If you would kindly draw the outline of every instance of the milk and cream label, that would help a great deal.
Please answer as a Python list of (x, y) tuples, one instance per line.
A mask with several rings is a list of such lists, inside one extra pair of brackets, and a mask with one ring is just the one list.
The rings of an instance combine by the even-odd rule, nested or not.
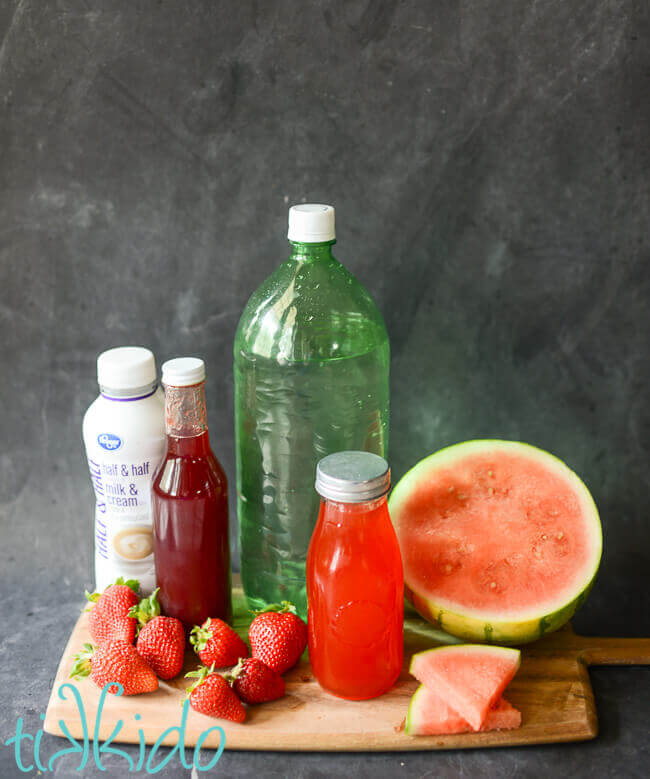
[[(110, 431), (99, 432), (87, 448), (88, 464), (96, 499), (95, 516), (95, 555), (96, 589), (101, 591), (120, 577), (138, 579), (143, 593), (151, 592), (155, 586), (155, 574), (151, 498), (152, 481), (159, 463), (164, 453), (164, 441), (139, 442), (137, 447), (131, 447), (118, 435)], [(131, 448), (137, 449), (137, 459), (128, 457)]]

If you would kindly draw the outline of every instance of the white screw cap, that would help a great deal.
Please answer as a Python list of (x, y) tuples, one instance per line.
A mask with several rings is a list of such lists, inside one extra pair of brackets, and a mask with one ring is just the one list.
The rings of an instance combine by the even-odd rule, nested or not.
[(296, 242), (317, 243), (335, 240), (335, 210), (332, 206), (321, 204), (304, 204), (292, 206), (289, 210), (288, 225), (288, 240)]
[(157, 379), (154, 354), (148, 348), (133, 346), (112, 348), (100, 354), (97, 360), (97, 377), (100, 387), (126, 391), (144, 388), (156, 383)]
[(168, 386), (180, 387), (196, 385), (206, 379), (205, 363), (202, 359), (190, 357), (182, 357), (173, 359), (165, 362), (162, 367), (162, 383)]

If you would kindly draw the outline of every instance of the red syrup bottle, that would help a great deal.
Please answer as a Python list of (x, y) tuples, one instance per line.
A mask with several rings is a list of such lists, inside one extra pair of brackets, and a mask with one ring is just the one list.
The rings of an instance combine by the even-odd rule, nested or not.
[(162, 380), (165, 390), (165, 405), (167, 452), (153, 482), (154, 551), (159, 599), (164, 614), (180, 619), (187, 628), (215, 617), (230, 621), (232, 613), (227, 481), (224, 471), (210, 448), (205, 401), (205, 367), (202, 360), (195, 358), (178, 358), (166, 362), (162, 368)]

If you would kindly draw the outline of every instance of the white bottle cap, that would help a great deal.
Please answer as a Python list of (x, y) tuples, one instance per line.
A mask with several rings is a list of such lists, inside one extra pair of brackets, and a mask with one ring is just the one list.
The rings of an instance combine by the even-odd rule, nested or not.
[(288, 226), (288, 241), (314, 243), (326, 242), (335, 240), (335, 210), (332, 206), (320, 204), (303, 204), (293, 206), (289, 209)]
[(100, 354), (97, 360), (97, 377), (102, 393), (118, 396), (128, 396), (154, 390), (157, 383), (155, 360), (153, 353), (145, 347), (127, 346), (110, 349)]
[(202, 359), (190, 357), (182, 357), (173, 359), (165, 362), (162, 367), (162, 382), (167, 386), (181, 387), (186, 386), (193, 386), (205, 380), (206, 376), (205, 365)]

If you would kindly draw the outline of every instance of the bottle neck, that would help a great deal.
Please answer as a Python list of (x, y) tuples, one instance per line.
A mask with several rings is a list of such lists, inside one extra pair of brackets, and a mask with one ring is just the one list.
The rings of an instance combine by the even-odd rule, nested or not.
[(169, 451), (180, 453), (191, 448), (194, 453), (198, 454), (209, 449), (206, 406), (205, 401), (205, 382), (194, 385), (182, 387), (165, 386), (165, 414), (166, 430)]
[(302, 262), (310, 262), (327, 261), (333, 259), (332, 251), (332, 247), (335, 241), (331, 241), (320, 243), (305, 243), (290, 241), (291, 251), (290, 260)]
[(370, 515), (383, 509), (387, 503), (387, 494), (374, 499), (362, 502), (344, 502), (321, 497), (321, 503), (325, 512), (331, 512), (337, 515), (347, 515), (351, 517), (357, 516), (358, 517)]

